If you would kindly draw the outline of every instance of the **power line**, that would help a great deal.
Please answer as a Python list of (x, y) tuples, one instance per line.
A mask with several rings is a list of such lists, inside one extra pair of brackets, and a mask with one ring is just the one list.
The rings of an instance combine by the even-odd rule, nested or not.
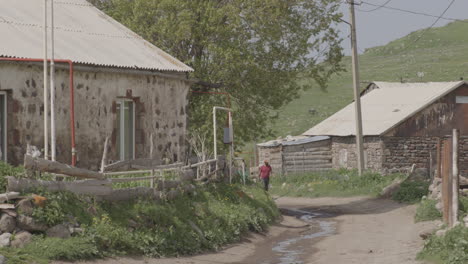
[(411, 14), (424, 16), (429, 17), (438, 18), (451, 21), (457, 21), (465, 23), (468, 23), (468, 21), (467, 21), (460, 19), (453, 18), (435, 15), (417, 11), (410, 10), (399, 8), (388, 6), (384, 5), (386, 6), (377, 5), (372, 3), (364, 2), (366, 1), (361, 1), (362, 4), (365, 4), (370, 6), (379, 7), (390, 10), (402, 12)]
[(447, 7), (439, 17), (433, 22), (429, 28), (424, 29), (422, 33), (419, 36), (413, 43), (414, 43), (420, 40), (422, 37), (429, 29), (433, 28), (436, 24), (450, 8), (456, 0), (452, 0)]
[(369, 10), (365, 10), (359, 9), (358, 10), (362, 12), (371, 12), (376, 11), (382, 8), (383, 8), (393, 0), (387, 0), (386, 2), (381, 5), (377, 6), (374, 8)]

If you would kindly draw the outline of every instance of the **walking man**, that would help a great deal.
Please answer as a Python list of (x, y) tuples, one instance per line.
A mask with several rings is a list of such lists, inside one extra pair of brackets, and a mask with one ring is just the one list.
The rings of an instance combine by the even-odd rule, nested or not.
[(268, 191), (269, 187), (269, 180), (272, 170), (271, 166), (270, 165), (266, 159), (264, 162), (264, 165), (261, 166), (259, 170), (259, 178), (261, 178), (264, 184), (264, 187), (265, 191)]

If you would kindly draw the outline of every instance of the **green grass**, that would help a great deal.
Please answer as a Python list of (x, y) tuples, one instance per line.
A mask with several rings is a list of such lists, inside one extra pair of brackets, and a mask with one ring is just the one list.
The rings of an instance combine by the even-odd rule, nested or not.
[(144, 255), (150, 257), (175, 256), (194, 254), (217, 249), (230, 242), (239, 241), (244, 234), (249, 231), (259, 232), (264, 230), (279, 217), (279, 212), (269, 195), (257, 186), (249, 186), (221, 184), (213, 184), (199, 189), (192, 195), (184, 195), (172, 201), (158, 203), (147, 200), (139, 200), (115, 203), (107, 202), (97, 202), (88, 197), (82, 197), (67, 193), (49, 193), (45, 192), (39, 193), (48, 198), (46, 209), (38, 209), (33, 213), (36, 219), (49, 224), (49, 226), (59, 223), (66, 219), (75, 218), (84, 228), (84, 233), (65, 240), (44, 237), (40, 235), (35, 235), (33, 242), (22, 249), (1, 248), (0, 254), (5, 255), (14, 264), (31, 263), (32, 259), (40, 263), (46, 263), (51, 260), (75, 260), (125, 255)]
[[(409, 82), (430, 81), (451, 81), (458, 80), (462, 77), (468, 78), (468, 52), (468, 35), (463, 33), (468, 31), (468, 23), (460, 22), (453, 22), (444, 27), (429, 29), (415, 45), (414, 41), (422, 32), (414, 32), (402, 38), (391, 42), (386, 45), (369, 49), (359, 56), (360, 62), (361, 88), (365, 87), (369, 81), (385, 81), (398, 82), (402, 79)], [(309, 90), (303, 91), (299, 97), (279, 110), (279, 118), (271, 127), (277, 132), (275, 137), (300, 134), (304, 132), (351, 102), (353, 95), (350, 57), (345, 57), (342, 62), (346, 71), (334, 76), (330, 81), (327, 90), (323, 91), (309, 79), (298, 80), (302, 83), (310, 82), (313, 87)], [(307, 111), (312, 107), (318, 112), (313, 115)], [(417, 76), (417, 72), (425, 72), (422, 79)]]
[(405, 181), (403, 182), (402, 182), (399, 189), (392, 195), (392, 199), (399, 202), (404, 203), (415, 203), (420, 202), (422, 197), (428, 194), (429, 182), (419, 181)]
[(425, 260), (429, 260), (437, 263), (452, 264), (464, 264), (468, 263), (468, 229), (462, 226), (458, 226), (446, 232), (445, 236), (438, 237), (433, 235), (425, 245), (424, 249), (418, 254), (418, 259)]
[(398, 174), (383, 176), (377, 173), (369, 172), (364, 173), (360, 178), (356, 170), (342, 170), (335, 170), (313, 173), (272, 177), (271, 182), (272, 186), (271, 193), (275, 195), (284, 196), (309, 197), (321, 197), (325, 196), (334, 197), (339, 197), (361, 195), (371, 195), (376, 196), (384, 187), (388, 185), (396, 178), (403, 176)]
[(418, 222), (428, 221), (437, 220), (442, 218), (442, 215), (440, 211), (436, 209), (437, 200), (423, 199), (419, 205), (416, 211), (415, 217), (415, 221)]

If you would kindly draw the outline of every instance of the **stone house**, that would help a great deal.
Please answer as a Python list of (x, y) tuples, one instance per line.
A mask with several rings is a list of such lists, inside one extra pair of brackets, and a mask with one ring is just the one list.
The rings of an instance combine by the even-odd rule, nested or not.
[[(437, 167), (437, 150), (442, 138), (451, 134), (452, 129), (459, 129), (462, 140), (461, 151), (462, 161), (468, 161), (468, 154), (464, 145), (468, 141), (463, 137), (468, 135), (468, 84), (463, 81), (457, 82), (403, 83), (373, 82), (361, 94), (365, 156), (365, 165), (367, 169), (383, 172), (390, 170), (401, 170), (409, 168), (414, 164), (420, 168), (428, 168), (432, 173)], [(306, 136), (329, 136), (333, 168), (357, 168), (357, 161), (355, 139), (355, 127), (354, 102), (302, 134)], [(461, 174), (466, 176), (468, 172), (468, 166), (461, 161)]]
[[(381, 172), (406, 170), (414, 165), (420, 168), (427, 168), (432, 174), (438, 166), (437, 154), (443, 138), (451, 134), (453, 128), (459, 129), (461, 137), (460, 142), (460, 171), (462, 176), (468, 176), (468, 114), (468, 83), (462, 82), (400, 83), (376, 82), (369, 84), (361, 95), (363, 126), (365, 167), (370, 170)], [(357, 168), (357, 162), (355, 136), (354, 102), (353, 102), (298, 137), (292, 137), (288, 139), (271, 141), (257, 145), (258, 153), (258, 160), (269, 159), (276, 170), (285, 173), (309, 172), (331, 168)]]
[[(84, 0), (64, 1), (54, 0), (54, 20), (56, 68), (55, 72), (56, 106), (57, 161), (71, 164), (72, 152), (76, 153), (76, 166), (96, 169), (100, 163), (106, 137), (110, 137), (109, 160), (120, 160), (149, 157), (151, 147), (155, 159), (167, 158), (173, 161), (182, 161), (186, 155), (186, 140), (188, 93), (191, 83), (187, 75), (192, 69), (134, 33)], [(12, 1), (0, 0), (0, 31), (3, 37), (0, 43), (0, 145), (1, 159), (13, 164), (21, 164), (28, 143), (44, 149), (44, 114), (50, 115), (49, 111), (44, 112), (44, 79), (42, 62), (43, 50), (43, 1), (32, 0)]]

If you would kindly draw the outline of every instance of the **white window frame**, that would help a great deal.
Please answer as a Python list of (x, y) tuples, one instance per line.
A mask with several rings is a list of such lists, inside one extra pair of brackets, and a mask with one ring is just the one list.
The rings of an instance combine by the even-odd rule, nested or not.
[(117, 100), (117, 105), (118, 103), (120, 105), (119, 109), (120, 113), (118, 113), (120, 116), (119, 120), (120, 122), (118, 125), (118, 132), (120, 136), (119, 139), (120, 139), (119, 146), (124, 149), (119, 149), (119, 160), (125, 160), (125, 145), (124, 134), (125, 121), (123, 117), (124, 115), (124, 110), (123, 103), (125, 102), (129, 102), (132, 104), (133, 110), (132, 127), (133, 125), (133, 136), (132, 141), (133, 149), (132, 154), (132, 159), (135, 159), (136, 152), (135, 135), (136, 130), (135, 123), (135, 109), (136, 109), (134, 100), (122, 98)]
[(8, 160), (7, 151), (8, 142), (7, 141), (8, 126), (7, 128), (8, 121), (7, 104), (7, 92), (5, 91), (0, 91), (0, 95), (3, 95), (4, 97), (4, 120), (3, 124), (4, 132), (4, 145), (2, 150), (3, 154), (2, 160), (5, 162), (9, 161)]

